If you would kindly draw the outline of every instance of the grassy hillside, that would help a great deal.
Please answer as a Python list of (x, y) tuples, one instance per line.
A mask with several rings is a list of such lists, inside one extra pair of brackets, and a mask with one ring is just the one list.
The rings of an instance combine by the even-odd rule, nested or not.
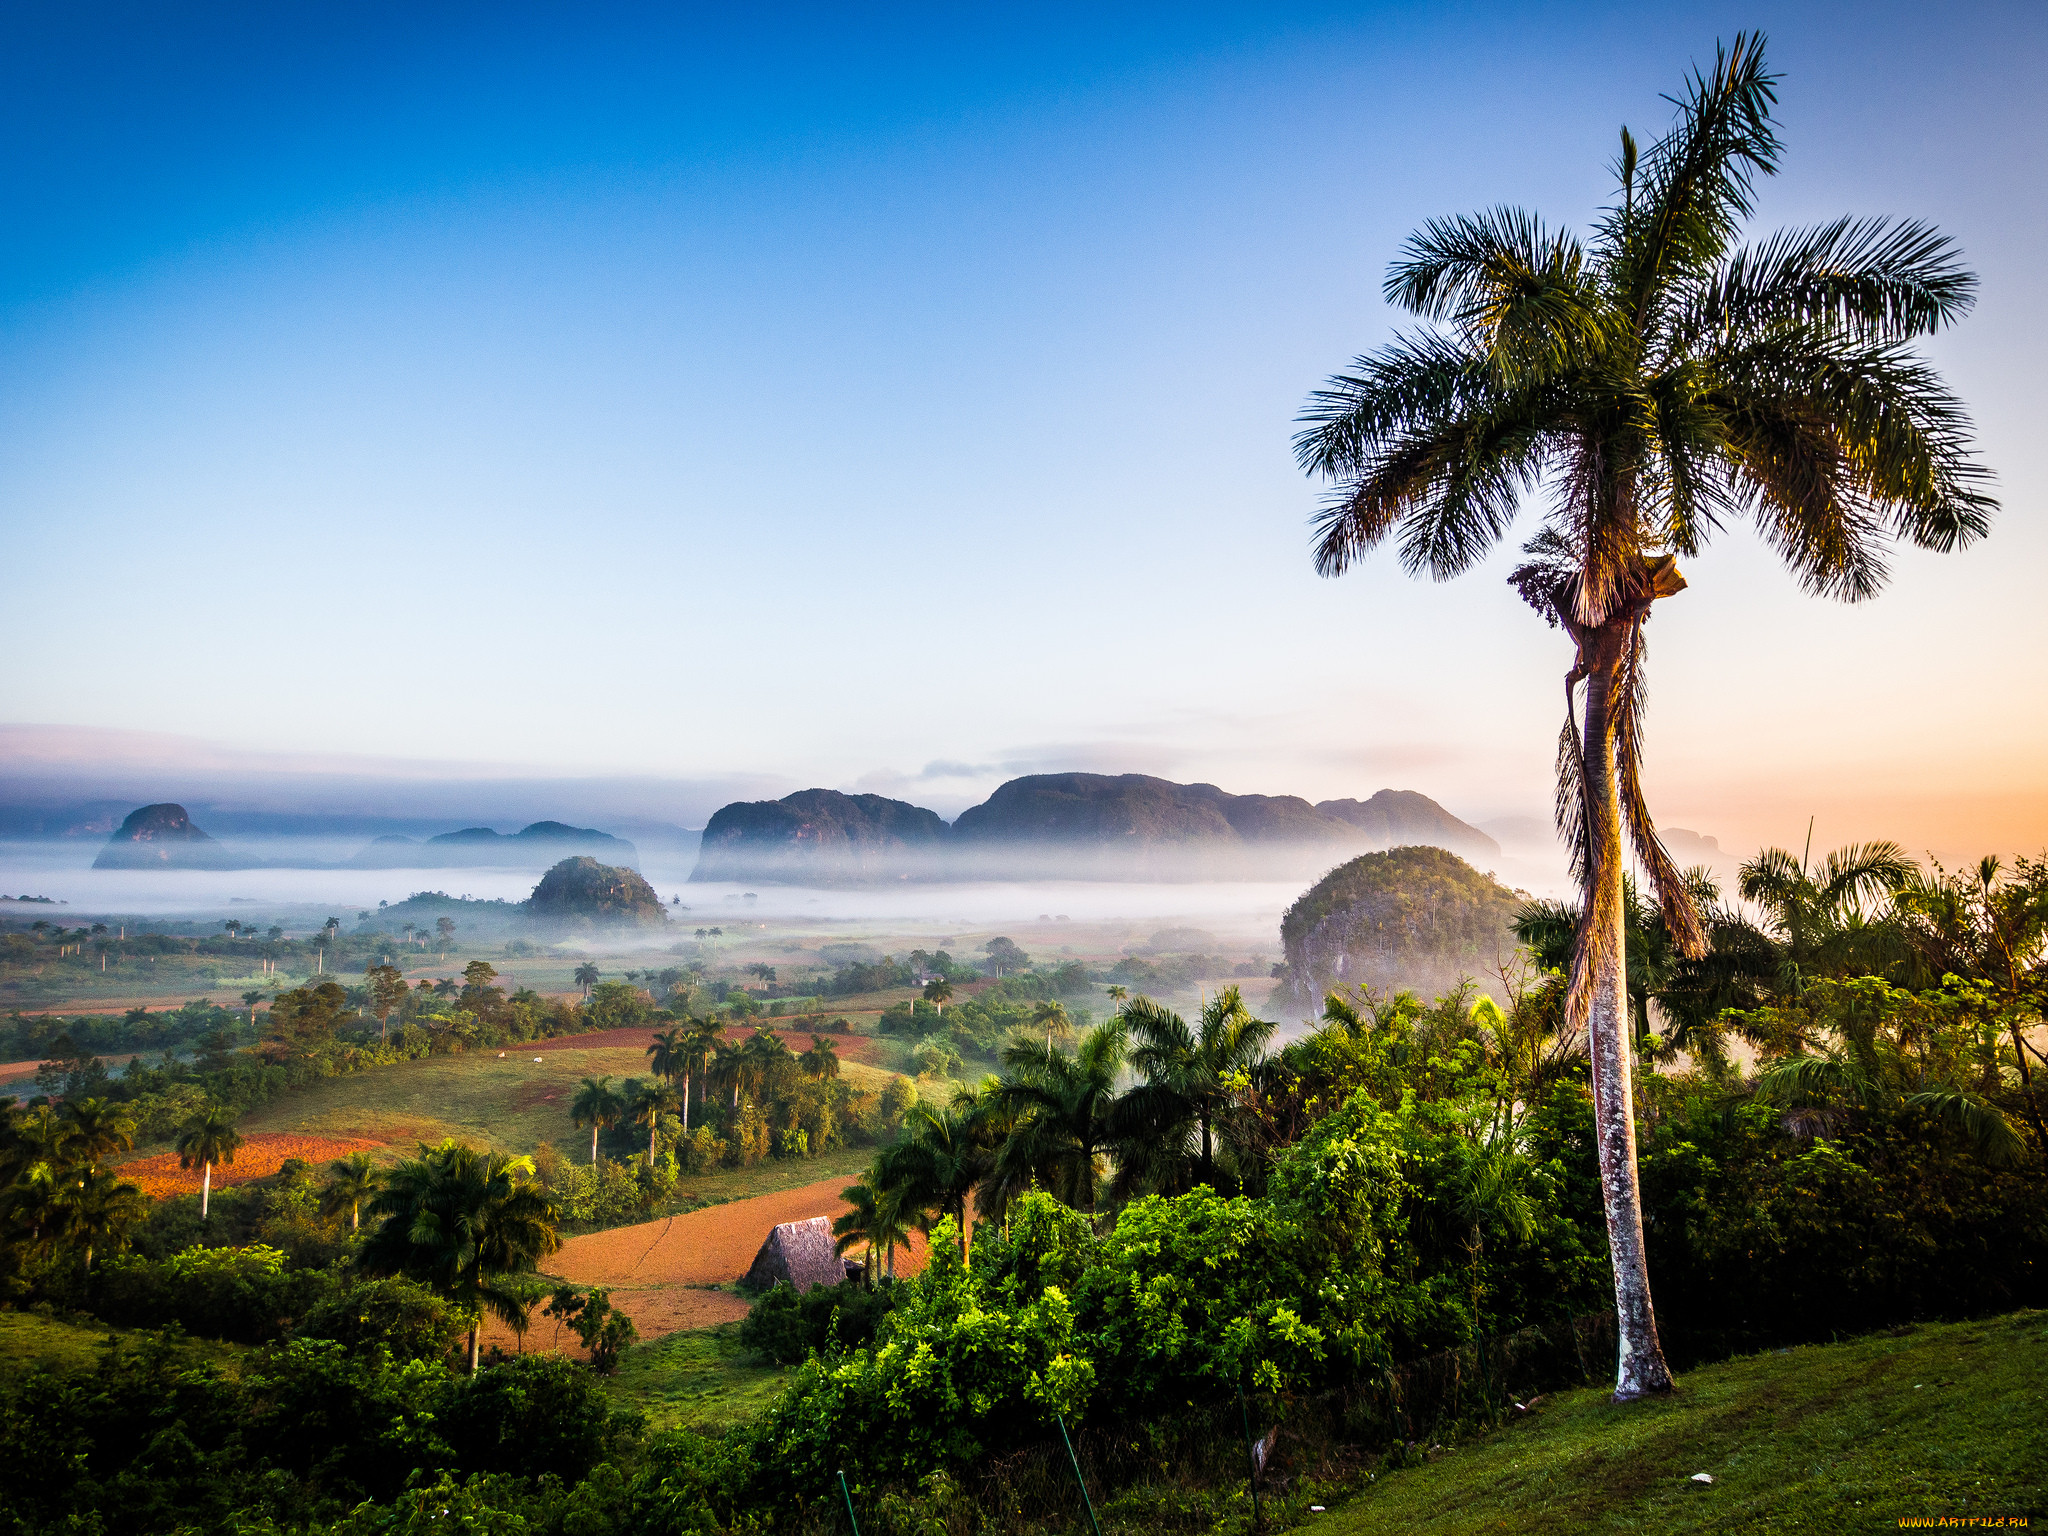
[[(30, 1312), (0, 1311), (0, 1370), (12, 1375), (39, 1366), (63, 1372), (91, 1371), (98, 1367), (106, 1340), (113, 1338), (125, 1348), (135, 1348), (147, 1335), (96, 1323), (86, 1327)], [(232, 1367), (246, 1352), (243, 1346), (211, 1340), (185, 1339), (177, 1346), (186, 1357)]]
[(618, 1404), (646, 1415), (652, 1428), (661, 1429), (682, 1425), (713, 1427), (750, 1418), (769, 1403), (788, 1378), (790, 1370), (767, 1363), (739, 1344), (739, 1323), (727, 1323), (716, 1328), (679, 1333), (623, 1352), (616, 1375), (607, 1381), (608, 1391)]
[[(1908, 1518), (2048, 1516), (2048, 1313), (2026, 1312), (1984, 1322), (1926, 1327), (1846, 1343), (1769, 1353), (1690, 1372), (1671, 1399), (1618, 1408), (1602, 1390), (1576, 1392), (1541, 1402), (1532, 1417), (1438, 1456), (1429, 1465), (1382, 1476), (1366, 1493), (1320, 1517), (1293, 1510), (1323, 1536), (1373, 1536), (1382, 1532), (1530, 1533), (1612, 1531), (1788, 1533), (1895, 1530)], [(1690, 1481), (1700, 1471), (1715, 1478), (1710, 1486)]]

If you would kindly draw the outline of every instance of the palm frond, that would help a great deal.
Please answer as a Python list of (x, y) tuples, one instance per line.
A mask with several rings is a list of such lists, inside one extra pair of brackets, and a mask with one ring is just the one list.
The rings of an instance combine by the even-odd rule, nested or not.
[(1763, 35), (1738, 33), (1730, 47), (1718, 48), (1712, 74), (1692, 73), (1674, 126), (1642, 156), (1627, 209), (1613, 211), (1602, 224), (1602, 242), (1620, 286), (1620, 300), (1638, 317), (1647, 317), (1674, 274), (1708, 272), (1721, 261), (1741, 221), (1753, 211), (1755, 177), (1775, 173), (1780, 145), (1772, 121), (1776, 78), (1765, 69)]
[(2012, 1166), (2024, 1160), (2027, 1146), (2017, 1130), (1997, 1107), (1950, 1084), (1908, 1095), (1903, 1102), (1909, 1107), (1925, 1110), (1954, 1133), (1973, 1144), (1985, 1161), (1995, 1166)]
[(1429, 319), (1453, 324), (1503, 381), (1520, 382), (1562, 367), (1573, 356), (1598, 346), (1607, 333), (1598, 291), (1583, 278), (1584, 251), (1571, 235), (1549, 232), (1538, 217), (1524, 210), (1501, 207), (1478, 215), (1433, 220), (1411, 236), (1389, 272), (1384, 289), (1387, 299)]
[(1974, 304), (1978, 279), (1962, 265), (1957, 244), (1924, 222), (1844, 217), (1814, 228), (1781, 231), (1758, 247), (1738, 249), (1700, 290), (1675, 330), (1683, 338), (1705, 337), (1719, 331), (1748, 336), (1788, 322), (1826, 327), (1866, 342), (1892, 343), (1927, 334), (1961, 319)]

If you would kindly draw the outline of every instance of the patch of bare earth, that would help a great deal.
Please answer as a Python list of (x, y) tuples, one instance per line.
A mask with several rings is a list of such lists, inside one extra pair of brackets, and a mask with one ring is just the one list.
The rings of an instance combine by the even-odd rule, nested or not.
[[(614, 1306), (632, 1319), (643, 1341), (735, 1320), (747, 1314), (749, 1301), (725, 1287), (742, 1278), (774, 1225), (821, 1216), (836, 1218), (846, 1209), (839, 1194), (852, 1181), (843, 1177), (635, 1225), (571, 1238), (544, 1266), (545, 1273), (584, 1288), (607, 1287)], [(525, 1347), (582, 1354), (574, 1339), (537, 1313)], [(924, 1238), (914, 1235), (912, 1249), (897, 1253), (896, 1272), (901, 1276), (917, 1273), (925, 1262)], [(493, 1319), (483, 1341), (511, 1353), (518, 1347), (512, 1331)]]

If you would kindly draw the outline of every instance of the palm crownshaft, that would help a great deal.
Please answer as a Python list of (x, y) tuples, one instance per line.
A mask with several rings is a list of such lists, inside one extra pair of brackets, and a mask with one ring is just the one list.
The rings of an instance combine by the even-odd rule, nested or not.
[(1951, 551), (1984, 534), (1993, 505), (1967, 452), (1967, 414), (1909, 344), (1967, 312), (1975, 287), (1949, 242), (1924, 224), (1845, 220), (1738, 248), (1756, 177), (1776, 171), (1775, 91), (1758, 38), (1738, 36), (1709, 74), (1693, 76), (1671, 131), (1642, 156), (1624, 131), (1617, 199), (1586, 244), (1517, 209), (1433, 222), (1412, 238), (1387, 280), (1387, 297), (1439, 327), (1398, 339), (1313, 396), (1297, 446), (1303, 467), (1338, 485), (1319, 522), (1318, 569), (1335, 575), (1392, 536), (1406, 568), (1443, 580), (1469, 569), (1509, 533), (1525, 491), (1547, 483), (1551, 504), (1514, 580), (1525, 599), (1576, 643), (1566, 700), (1585, 702), (1560, 739), (1559, 821), (1584, 890), (1567, 1017), (1587, 1026), (1621, 1344), (1617, 1397), (1668, 1388), (1642, 1255), (1627, 1017), (1622, 845), (1634, 845), (1679, 953), (1696, 958), (1704, 936), (1686, 885), (1657, 837), (1640, 784), (1646, 623), (1655, 602), (1685, 588), (1676, 560), (1697, 553), (1728, 518), (1746, 514), (1810, 592), (1857, 601), (1881, 588), (1889, 542)]

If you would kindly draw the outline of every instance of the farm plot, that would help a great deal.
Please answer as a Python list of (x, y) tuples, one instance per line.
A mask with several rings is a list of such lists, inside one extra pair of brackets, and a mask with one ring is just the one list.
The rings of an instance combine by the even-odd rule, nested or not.
[[(274, 1133), (248, 1134), (232, 1161), (214, 1166), (211, 1182), (216, 1189), (276, 1174), (288, 1159), (299, 1158), (316, 1168), (355, 1151), (382, 1152), (384, 1144), (374, 1139)], [(177, 1153), (166, 1152), (129, 1160), (117, 1166), (120, 1176), (136, 1184), (144, 1194), (156, 1198), (199, 1193), (203, 1170), (181, 1168)]]

